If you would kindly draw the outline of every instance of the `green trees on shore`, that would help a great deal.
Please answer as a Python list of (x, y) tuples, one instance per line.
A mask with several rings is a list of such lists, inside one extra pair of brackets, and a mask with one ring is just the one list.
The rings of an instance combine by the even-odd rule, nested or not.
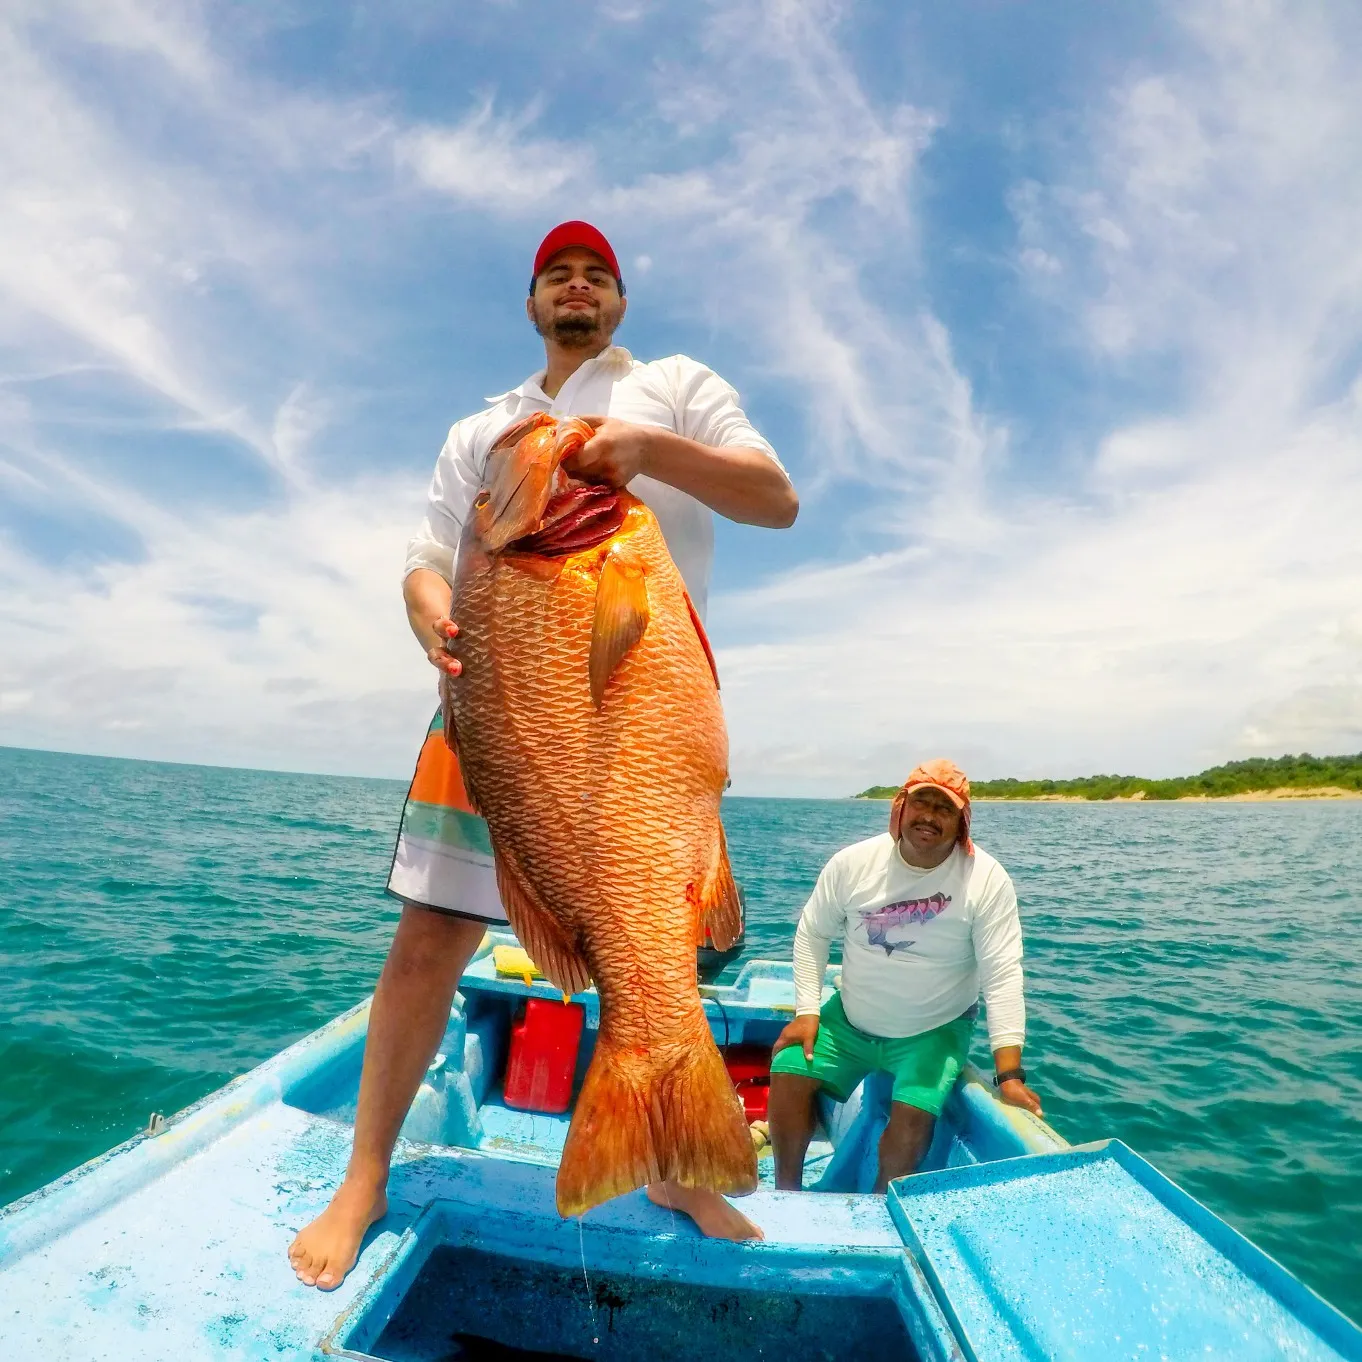
[[(1316, 757), (1309, 754), (1289, 755), (1278, 758), (1253, 758), (1209, 768), (1198, 775), (1159, 780), (1117, 775), (1100, 775), (1064, 780), (1017, 780), (1012, 778), (970, 782), (976, 797), (1031, 799), (1048, 795), (1104, 800), (1141, 794), (1148, 800), (1167, 800), (1190, 796), (1220, 797), (1283, 788), (1337, 787), (1362, 792), (1362, 753), (1350, 756)], [(857, 798), (892, 798), (898, 787), (874, 786), (860, 793)]]

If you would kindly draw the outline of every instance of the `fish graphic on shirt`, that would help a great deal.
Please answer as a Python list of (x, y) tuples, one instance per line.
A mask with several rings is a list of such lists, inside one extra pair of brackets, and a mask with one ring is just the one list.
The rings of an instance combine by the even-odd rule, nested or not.
[(926, 898), (907, 900), (889, 904), (861, 915), (870, 946), (881, 946), (889, 956), (897, 949), (909, 949), (915, 940), (890, 940), (890, 933), (932, 920), (946, 909), (952, 901), (952, 897), (938, 892)]

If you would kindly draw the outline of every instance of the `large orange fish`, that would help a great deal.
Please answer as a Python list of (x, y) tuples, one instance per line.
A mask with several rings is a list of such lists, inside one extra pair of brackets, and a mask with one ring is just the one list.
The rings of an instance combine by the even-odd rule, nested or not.
[(460, 629), (450, 648), (464, 665), (460, 679), (445, 683), (446, 735), (457, 751), (469, 796), (489, 825), (502, 901), (517, 935), (545, 975), (567, 993), (595, 982), (602, 1006), (598, 1042), (574, 1112), (557, 1179), (557, 1209), (570, 1216), (647, 1183), (664, 1180), (736, 1194), (756, 1188), (755, 1154), (741, 1106), (709, 1030), (697, 989), (696, 948), (706, 928), (722, 950), (738, 936), (740, 912), (720, 819), (720, 799), (727, 780), (727, 738), (710, 647), (651, 511), (627, 491), (571, 479), (560, 465), (594, 433), (588, 423), (536, 415), (505, 431), (489, 455), (486, 477), (461, 541), (451, 612)]

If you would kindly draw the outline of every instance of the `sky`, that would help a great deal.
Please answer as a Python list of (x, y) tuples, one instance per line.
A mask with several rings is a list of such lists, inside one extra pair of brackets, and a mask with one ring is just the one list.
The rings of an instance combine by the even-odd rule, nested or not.
[(447, 427), (542, 365), (522, 304), (535, 244), (556, 220), (589, 217), (617, 246), (631, 301), (618, 341), (644, 360), (681, 351), (722, 373), (792, 472), (802, 512), (785, 532), (720, 523), (709, 619), (723, 684), (735, 794), (839, 795), (901, 779), (920, 758), (949, 754), (977, 778), (1127, 772), (1162, 777), (1245, 756), (1362, 751), (1362, 24), (1358, 6), (1263, 0), (865, 2), (778, 0), (449, 2), (8, 0), (0, 25), (0, 744), (267, 768), (405, 777), (433, 706), (434, 675), (406, 627), (400, 570)]

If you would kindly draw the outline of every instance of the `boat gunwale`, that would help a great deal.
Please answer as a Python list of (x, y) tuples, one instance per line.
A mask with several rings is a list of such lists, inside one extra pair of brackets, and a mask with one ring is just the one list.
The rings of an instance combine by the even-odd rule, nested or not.
[(372, 995), (302, 1037), (258, 1065), (168, 1117), (160, 1127), (142, 1131), (0, 1209), (0, 1269), (7, 1268), (31, 1252), (53, 1242), (82, 1222), (142, 1189), (170, 1169), (221, 1139), (274, 1101), (284, 1101), (288, 1090), (322, 1065), (337, 1059), (364, 1037)]

